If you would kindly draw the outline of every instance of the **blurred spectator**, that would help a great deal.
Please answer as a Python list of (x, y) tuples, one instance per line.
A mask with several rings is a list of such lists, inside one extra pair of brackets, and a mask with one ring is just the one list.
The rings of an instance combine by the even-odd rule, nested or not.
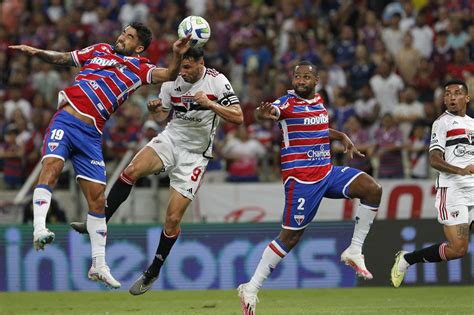
[(378, 156), (379, 162), (379, 167), (378, 174), (379, 178), (403, 178), (404, 174), (404, 170), (402, 160), (402, 156), (403, 136), (392, 115), (386, 112), (382, 119), (381, 125), (375, 134), (376, 146), (375, 154)]
[(395, 61), (399, 71), (400, 75), (406, 84), (414, 84), (414, 78), (418, 71), (419, 63), (422, 57), (420, 53), (417, 49), (413, 47), (413, 39), (412, 34), (408, 32), (404, 34), (403, 43), (403, 47), (395, 57)]
[(380, 64), (377, 69), (377, 74), (373, 76), (370, 80), (370, 85), (377, 101), (380, 106), (382, 114), (392, 111), (399, 102), (399, 98), (398, 94), (404, 87), (404, 83), (400, 76), (393, 72), (391, 63), (385, 61)]
[(450, 33), (449, 33), (447, 41), (449, 46), (455, 50), (464, 47), (464, 46), (468, 40), (468, 34), (462, 29), (462, 25), (460, 21), (457, 19), (453, 18), (451, 21), (450, 26)]
[(108, 133), (104, 133), (105, 147), (105, 154), (107, 160), (111, 160), (120, 161), (124, 154), (130, 149), (135, 148), (138, 140), (138, 131), (136, 126), (130, 125), (129, 122), (123, 113), (119, 111), (115, 114), (115, 118), (116, 124)]
[(370, 131), (373, 130), (379, 117), (380, 111), (380, 107), (377, 102), (375, 98), (372, 90), (369, 84), (365, 84), (359, 92), (359, 98), (355, 101), (354, 106), (355, 111), (358, 118), (364, 128)]
[(239, 126), (234, 137), (231, 137), (227, 140), (222, 149), (222, 153), (227, 163), (228, 176), (227, 180), (231, 182), (250, 182), (259, 180), (258, 169), (259, 161), (266, 153), (265, 147), (257, 140), (249, 138), (247, 127), (243, 126)]
[(428, 178), (429, 172), (428, 174), (429, 165), (428, 156), (428, 152), (430, 141), (429, 129), (423, 125), (415, 124), (412, 129), (411, 134), (408, 140), (406, 147), (409, 156), (411, 175), (411, 177), (415, 179), (423, 179)]
[(336, 128), (335, 129), (339, 130), (343, 130), (345, 124), (348, 118), (357, 115), (353, 105), (350, 103), (349, 94), (344, 92), (341, 92), (336, 96), (333, 108), (334, 114), (334, 120), (336, 124)]
[(144, 23), (147, 17), (149, 9), (145, 4), (137, 0), (127, 0), (126, 4), (121, 6), (120, 11), (118, 18), (122, 24), (122, 28), (124, 28), (128, 25), (133, 22), (140, 22)]
[(328, 74), (329, 78), (329, 85), (333, 88), (342, 88), (346, 87), (347, 83), (346, 79), (346, 75), (342, 67), (335, 63), (334, 56), (330, 51), (325, 51), (322, 56), (322, 62)]
[(450, 46), (447, 41), (447, 32), (442, 31), (437, 34), (437, 36), (435, 44), (431, 59), (433, 61), (434, 67), (438, 77), (444, 77), (446, 73), (447, 69), (447, 65), (453, 61), (454, 50)]
[(401, 17), (400, 13), (396, 13), (391, 16), (390, 21), (390, 25), (384, 28), (382, 32), (382, 39), (388, 51), (395, 57), (403, 46), (403, 33), (400, 29), (399, 25)]
[(352, 88), (354, 92), (358, 91), (361, 88), (368, 83), (374, 72), (375, 68), (374, 64), (370, 61), (368, 53), (366, 47), (362, 45), (358, 45), (355, 50), (356, 58), (354, 63), (350, 67), (349, 71), (350, 77), (349, 81)]
[(413, 86), (407, 86), (401, 94), (404, 97), (401, 97), (401, 102), (396, 106), (392, 112), (394, 118), (403, 134), (403, 139), (407, 139), (411, 131), (413, 123), (418, 120), (423, 118), (424, 112), (424, 107), (422, 103), (417, 100), (417, 92)]
[(439, 34), (439, 32), (444, 32), (448, 31), (450, 24), (449, 12), (446, 6), (441, 6), (438, 8), (437, 15), (438, 13), (438, 18), (433, 28), (435, 32)]
[(434, 35), (433, 31), (430, 26), (426, 24), (426, 19), (425, 12), (420, 12), (416, 18), (416, 22), (415, 26), (411, 30), (411, 34), (413, 38), (413, 47), (420, 52), (423, 57), (428, 58), (431, 56), (433, 48), (433, 41)]
[(5, 115), (8, 120), (12, 119), (13, 112), (17, 109), (21, 110), (22, 114), (28, 119), (32, 118), (31, 117), (31, 103), (22, 97), (22, 93), (21, 86), (17, 85), (10, 85), (10, 91), (9, 96), (4, 103), (5, 109)]
[[(44, 97), (47, 103), (51, 104), (56, 103), (57, 97), (59, 91), (60, 81), (60, 76), (58, 72), (49, 64), (45, 62), (42, 62), (38, 64), (39, 71), (34, 73), (32, 77), (33, 85), (34, 90)], [(38, 59), (34, 59), (34, 60), (38, 61)]]
[(469, 31), (469, 39), (467, 43), (467, 45), (469, 57), (470, 62), (474, 62), (474, 24), (471, 24), (468, 29)]
[(348, 69), (355, 59), (355, 51), (356, 45), (354, 39), (353, 29), (348, 25), (343, 25), (342, 28), (340, 38), (341, 39), (337, 40), (332, 49), (335, 59), (336, 63), (344, 69)]
[(1, 144), (0, 149), (0, 159), (3, 159), (4, 175), (4, 182), (8, 190), (9, 189), (16, 189), (20, 188), (24, 181), (25, 176), (23, 168), (23, 164), (24, 146), (18, 145), (16, 139), (18, 135), (18, 129), (14, 124), (10, 124), (7, 128), (5, 136), (5, 142)]
[(50, 4), (47, 9), (46, 12), (49, 19), (54, 22), (58, 22), (61, 18), (62, 19), (65, 14), (65, 10), (62, 3), (62, 0), (51, 0)]
[(453, 62), (447, 65), (447, 73), (451, 78), (456, 79), (465, 80), (469, 77), (474, 73), (474, 63), (467, 61), (467, 53), (465, 48), (459, 48), (454, 51), (454, 55)]
[(434, 98), (434, 91), (439, 84), (439, 78), (434, 69), (435, 67), (428, 60), (423, 58), (420, 61), (417, 74), (415, 76), (414, 81), (414, 85), (419, 95), (419, 100), (422, 102), (432, 102)]
[(375, 12), (368, 10), (365, 15), (365, 23), (363, 27), (359, 31), (358, 35), (363, 46), (368, 48), (369, 52), (373, 52), (375, 48), (375, 43), (380, 37), (380, 23), (377, 19)]

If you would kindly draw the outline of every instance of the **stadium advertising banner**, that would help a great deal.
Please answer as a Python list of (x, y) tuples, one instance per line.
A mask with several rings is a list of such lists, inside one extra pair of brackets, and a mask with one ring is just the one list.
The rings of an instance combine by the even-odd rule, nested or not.
[[(389, 285), (389, 275), (395, 252), (402, 248), (408, 250), (443, 241), (441, 226), (431, 219), (411, 221), (379, 221), (374, 224), (364, 249), (367, 265), (374, 275), (373, 281), (357, 281), (352, 270), (340, 262), (340, 254), (348, 245), (352, 236), (353, 222), (330, 222), (314, 223), (307, 229), (301, 242), (281, 263), (265, 284), (264, 288), (325, 288), (352, 287), (360, 285)], [(279, 226), (275, 224), (192, 224), (182, 226), (182, 233), (166, 262), (153, 289), (231, 289), (250, 278), (265, 246), (279, 233)], [(87, 279), (87, 272), (90, 266), (90, 247), (88, 237), (72, 232), (67, 225), (51, 226), (57, 237), (54, 243), (43, 251), (35, 252), (32, 246), (31, 226), (0, 226), (0, 291), (77, 290), (105, 290), (102, 286)], [(122, 283), (122, 289), (127, 290), (149, 263), (154, 255), (161, 231), (159, 227), (148, 225), (112, 225), (109, 229), (107, 260), (115, 277)], [(409, 270), (406, 285), (442, 284), (472, 284), (474, 269), (474, 243), (471, 239), (469, 254), (461, 260), (438, 264), (423, 264)]]
[[(207, 183), (202, 185), (192, 205), (195, 222), (227, 222), (231, 223), (242, 222), (280, 222), (284, 204), (284, 191), (282, 183), (220, 184)], [(380, 180), (383, 190), (382, 200), (377, 218), (378, 220), (391, 219), (405, 219), (436, 218), (435, 201), (436, 191), (431, 180), (408, 181), (404, 180)], [(317, 215), (316, 220), (322, 220), (329, 221), (353, 219), (358, 202), (344, 199), (323, 199)]]

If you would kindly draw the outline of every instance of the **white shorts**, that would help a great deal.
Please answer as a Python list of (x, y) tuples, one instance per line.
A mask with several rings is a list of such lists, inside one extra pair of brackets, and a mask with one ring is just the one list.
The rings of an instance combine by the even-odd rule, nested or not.
[(170, 179), (170, 186), (188, 199), (193, 200), (195, 194), (196, 194), (207, 166), (209, 159), (204, 157), (202, 153), (193, 153), (177, 147), (168, 137), (162, 134), (160, 134), (148, 143), (147, 146), (153, 149), (161, 159), (164, 165), (164, 170), (168, 175)]
[(436, 207), (438, 214), (438, 221), (442, 224), (447, 225), (470, 224), (474, 219), (474, 187), (455, 188), (453, 187), (441, 187), (437, 189), (435, 208)]

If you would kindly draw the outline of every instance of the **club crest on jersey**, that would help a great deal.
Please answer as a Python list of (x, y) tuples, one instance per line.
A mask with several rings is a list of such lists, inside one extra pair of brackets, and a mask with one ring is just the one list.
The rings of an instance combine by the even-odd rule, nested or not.
[(181, 99), (181, 101), (184, 107), (189, 111), (191, 107), (191, 106), (194, 102), (194, 97), (192, 96), (182, 96)]
[(451, 214), (451, 215), (453, 218), (457, 218), (459, 216), (459, 212), (457, 209), (456, 211), (452, 211)]
[(474, 130), (466, 130), (467, 136), (470, 143), (471, 144), (473, 143), (474, 137)]
[(40, 206), (45, 205), (43, 204), (47, 204), (47, 201), (43, 199), (38, 199), (34, 201), (34, 204)]
[(299, 225), (301, 225), (304, 220), (305, 216), (306, 215), (294, 215), (295, 222)]
[(59, 143), (55, 142), (50, 142), (49, 144), (48, 142), (48, 146), (50, 150), (50, 151), (54, 151), (59, 145)]

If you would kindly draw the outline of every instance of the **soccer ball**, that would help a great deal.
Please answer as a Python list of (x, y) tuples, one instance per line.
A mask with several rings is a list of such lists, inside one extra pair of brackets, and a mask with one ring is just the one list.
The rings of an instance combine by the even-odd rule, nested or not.
[(199, 16), (189, 16), (182, 20), (178, 27), (178, 37), (181, 38), (186, 37), (189, 33), (191, 36), (190, 45), (193, 47), (203, 47), (209, 39), (211, 34), (211, 30), (209, 25), (207, 21), (203, 18)]

